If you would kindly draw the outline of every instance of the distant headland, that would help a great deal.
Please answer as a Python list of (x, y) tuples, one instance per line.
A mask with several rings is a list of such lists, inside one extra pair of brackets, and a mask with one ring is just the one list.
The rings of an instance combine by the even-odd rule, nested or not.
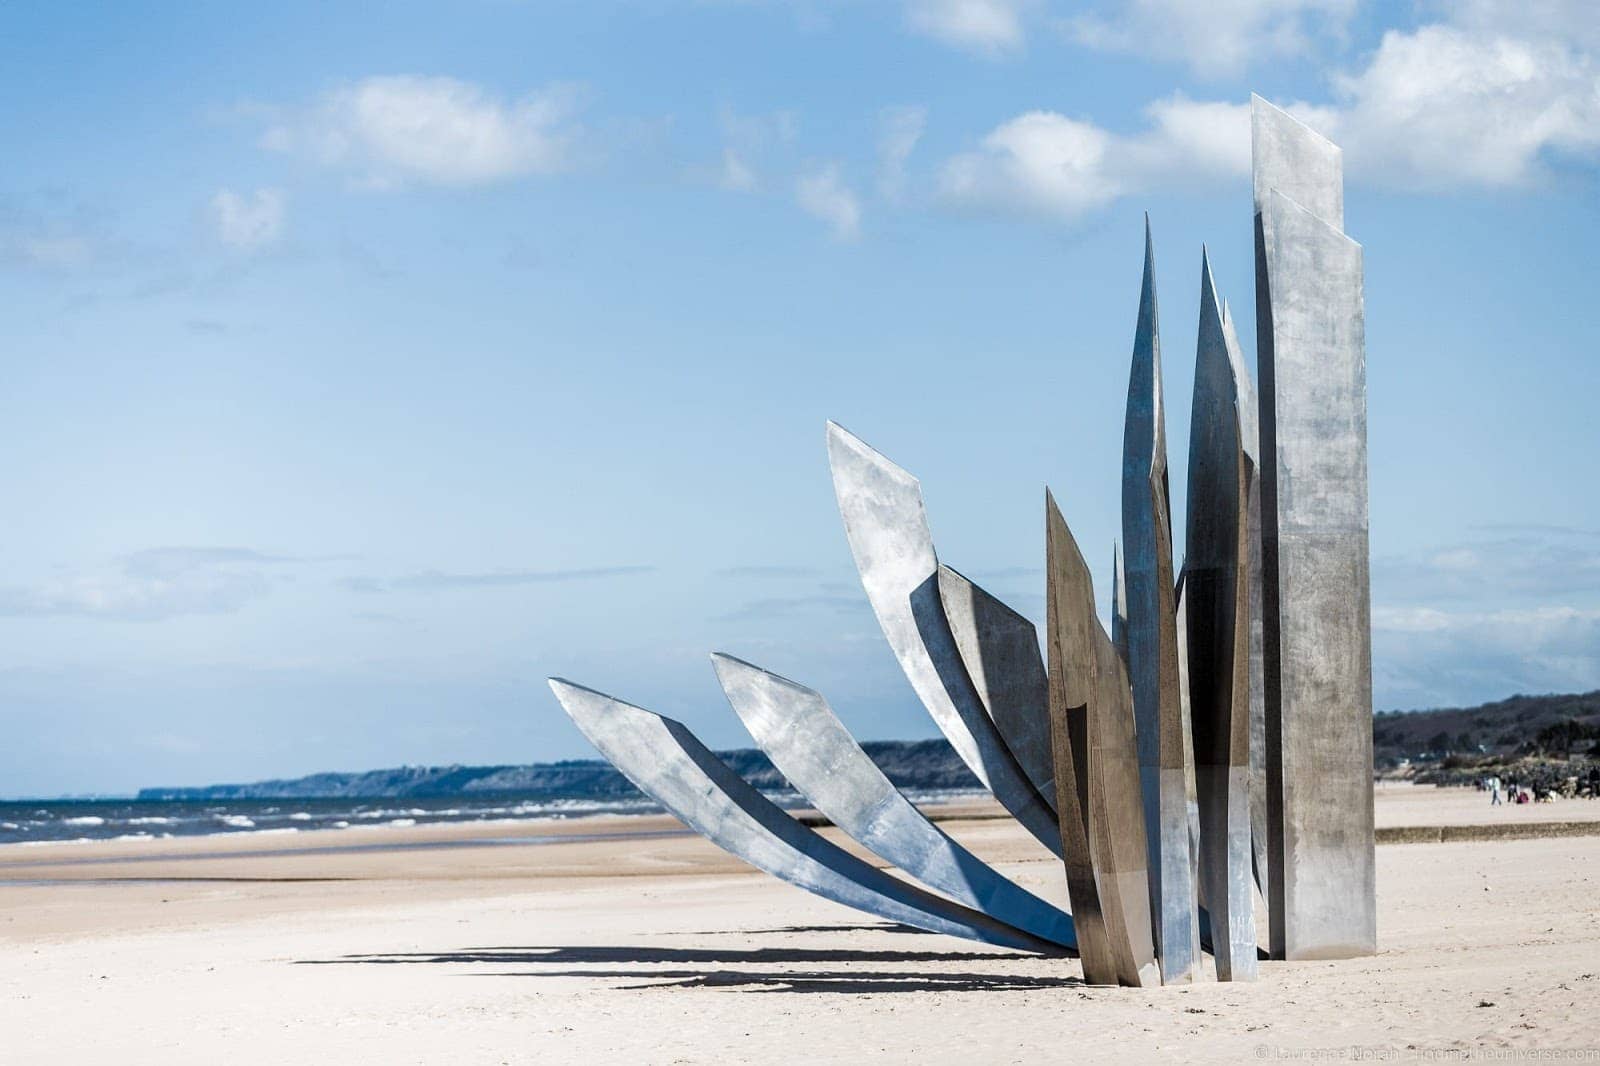
[[(1420, 781), (1468, 779), (1477, 771), (1513, 765), (1540, 766), (1586, 757), (1600, 740), (1600, 692), (1582, 694), (1517, 696), (1472, 707), (1382, 712), (1374, 716), (1374, 760), (1379, 774), (1411, 776)], [(153, 787), (140, 790), (136, 799), (149, 802), (249, 799), (378, 798), (530, 793), (584, 799), (632, 798), (639, 795), (632, 785), (606, 762), (596, 759), (522, 765), (403, 767), (355, 772), (324, 772), (297, 778), (189, 787)], [(943, 738), (935, 740), (866, 742), (863, 746), (898, 787), (913, 790), (955, 790), (982, 787)], [(756, 787), (769, 791), (786, 789), (787, 783), (758, 749), (741, 749), (718, 754)]]

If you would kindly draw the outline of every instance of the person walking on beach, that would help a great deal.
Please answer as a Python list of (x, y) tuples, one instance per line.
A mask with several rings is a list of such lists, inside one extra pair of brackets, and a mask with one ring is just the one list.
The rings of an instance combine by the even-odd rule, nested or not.
[(1501, 790), (1501, 782), (1499, 776), (1491, 776), (1488, 780), (1487, 784), (1491, 795), (1491, 806), (1497, 805), (1501, 805), (1502, 801)]

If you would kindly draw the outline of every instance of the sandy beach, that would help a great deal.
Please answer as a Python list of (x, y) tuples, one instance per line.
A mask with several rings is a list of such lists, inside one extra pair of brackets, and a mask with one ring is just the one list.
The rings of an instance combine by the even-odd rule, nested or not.
[[(1379, 956), (1333, 963), (1264, 963), (1259, 982), (1145, 990), (1082, 987), (1076, 961), (1026, 956), (884, 925), (752, 872), (662, 816), (360, 830), (0, 848), (0, 1061), (481, 1063), (1054, 1062), (1112, 1050), (1124, 1061), (1265, 1061), (1308, 1058), (1416, 1060), (1451, 1049), (1566, 1050), (1600, 1049), (1600, 835), (1378, 846)], [(1600, 822), (1600, 804), (1581, 800), (1495, 810), (1475, 791), (1388, 786), (1376, 795), (1379, 827)], [(946, 829), (1034, 892), (1064, 899), (1061, 869), (1015, 825), (974, 804), (939, 814)]]

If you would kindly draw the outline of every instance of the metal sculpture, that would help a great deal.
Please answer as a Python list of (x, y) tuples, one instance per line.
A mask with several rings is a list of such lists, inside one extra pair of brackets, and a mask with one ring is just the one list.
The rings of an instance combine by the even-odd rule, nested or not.
[(1282, 111), (1256, 96), (1252, 102), (1258, 364), (1260, 395), (1264, 714), (1271, 953), (1280, 959), (1315, 959), (1369, 954), (1376, 950), (1374, 827), (1372, 787), (1370, 602), (1362, 249), (1344, 234), (1341, 150)]
[(1045, 802), (1057, 811), (1046, 671), (1034, 624), (949, 566), (939, 566), (940, 599), (964, 666), (999, 734)]
[(1247, 516), (1255, 475), (1254, 446), (1246, 444), (1244, 411), (1251, 399), (1238, 342), (1216, 294), (1208, 257), (1202, 254), (1200, 319), (1190, 436), (1183, 624), (1197, 794), (1200, 885), (1209, 915), (1209, 932), (1219, 980), (1250, 979), (1257, 973), (1251, 848), (1250, 787), (1250, 530)]
[(1122, 659), (1096, 617), (1090, 572), (1048, 489), (1046, 507), (1049, 700), (1069, 892), (1075, 914), (1092, 915), (1093, 933), (1085, 933), (1086, 920), (1080, 915), (1080, 952), (1086, 982), (1142, 986), (1162, 983), (1153, 947), (1142, 798), (1130, 690)]
[(1183, 773), (1189, 871), (1188, 883), (1197, 905), (1190, 913), (1190, 943), (1196, 945), (1196, 958), (1209, 942), (1209, 927), (1199, 874), (1200, 850), (1200, 816), (1196, 781), (1188, 661), (1188, 621), (1186, 593), (1186, 563), (1179, 575), (1174, 595), (1178, 666), (1181, 733), (1186, 740), (1183, 750)]
[(1122, 472), (1122, 523), (1126, 592), (1128, 667), (1132, 688), (1149, 859), (1149, 893), (1163, 975), (1168, 984), (1194, 979), (1202, 957), (1196, 927), (1198, 908), (1191, 868), (1187, 771), (1189, 738), (1183, 723), (1168, 491), (1164, 408), (1152, 237), (1147, 219), (1143, 279), (1128, 392)]
[(1202, 252), (1201, 305), (1188, 463), (1187, 558), (1174, 574), (1153, 240), (1146, 220), (1144, 270), (1127, 399), (1122, 478), (1122, 539), (1113, 557), (1110, 636), (1098, 619), (1089, 569), (1052, 497), (1046, 492), (1046, 654), (1030, 621), (937, 560), (918, 480), (834, 423), (826, 440), (835, 493), (863, 588), (905, 677), (960, 757), (1004, 808), (1062, 860), (1072, 916), (998, 874), (923, 816), (854, 741), (820, 694), (727, 655), (713, 657), (728, 699), (780, 771), (849, 836), (951, 900), (900, 881), (807, 829), (740, 778), (680, 724), (558, 679), (550, 684), (579, 727), (639, 787), (707, 838), (763, 870), (834, 900), (907, 925), (1025, 950), (1055, 952), (1076, 945), (1086, 982), (1143, 986), (1194, 981), (1206, 945), (1222, 981), (1257, 975), (1256, 886), (1264, 897), (1274, 958), (1329, 958), (1375, 951), (1362, 250), (1344, 234), (1340, 150), (1264, 100), (1252, 98), (1253, 173), (1259, 397), (1243, 362), (1232, 317)]
[(908, 680), (952, 746), (977, 777), (1024, 827), (1054, 853), (1061, 854), (1060, 832), (1055, 815), (1004, 744), (966, 672), (939, 598), (938, 565), (918, 480), (834, 422), (827, 423), (827, 443), (836, 497), (861, 580), (881, 627)]
[(735, 773), (680, 723), (556, 677), (549, 682), (559, 701), (581, 731), (633, 784), (690, 827), (739, 858), (776, 877), (834, 901), (895, 922), (1001, 946), (1045, 953), (1060, 953), (1060, 946), (900, 881), (838, 847), (794, 819)]
[(830, 821), (867, 848), (929, 886), (1000, 921), (1066, 947), (1077, 947), (1072, 917), (1005, 878), (934, 825), (902, 795), (854, 739), (819, 693), (729, 655), (713, 654), (712, 659), (725, 694), (736, 713), (781, 774)]

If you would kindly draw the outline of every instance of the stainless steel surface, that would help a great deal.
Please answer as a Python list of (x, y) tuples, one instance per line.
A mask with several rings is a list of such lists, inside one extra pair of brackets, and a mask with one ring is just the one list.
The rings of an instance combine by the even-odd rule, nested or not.
[(844, 905), (917, 928), (1029, 951), (1057, 954), (1059, 946), (905, 883), (853, 856), (795, 820), (732, 771), (680, 723), (561, 679), (550, 679), (551, 688), (575, 724), (628, 779), (691, 828), (735, 856), (776, 877)]
[(937, 561), (918, 480), (835, 423), (828, 423), (827, 440), (835, 492), (848, 540), (865, 590), (885, 636), (912, 687), (961, 758), (1007, 810), (1053, 853), (1061, 855), (1060, 832), (1056, 817), (1003, 742), (967, 674), (940, 600)]
[(1253, 101), (1256, 202), (1257, 332), (1260, 391), (1263, 631), (1271, 945), (1274, 956), (1292, 959), (1336, 958), (1374, 953), (1376, 932), (1371, 730), (1371, 661), (1363, 282), (1362, 249), (1342, 232), (1341, 163), (1338, 148), (1257, 97)]
[(826, 817), (855, 840), (925, 884), (1007, 924), (1067, 947), (1076, 947), (1073, 919), (1055, 906), (1017, 886), (945, 834), (901, 794), (854, 739), (820, 693), (732, 656), (713, 654), (712, 659), (727, 700), (780, 773)]
[(1104, 955), (1087, 934), (1087, 921), (1078, 923), (1086, 981), (1144, 986), (1161, 984), (1161, 971), (1155, 959), (1146, 864), (1145, 828), (1130, 689), (1123, 661), (1096, 617), (1091, 574), (1049, 490), (1046, 494), (1048, 653), (1051, 713), (1069, 888), (1075, 910), (1081, 897), (1099, 909), (1096, 935), (1105, 937)]
[(1276, 191), (1318, 217), (1336, 231), (1344, 230), (1342, 150), (1331, 141), (1263, 98), (1252, 92), (1252, 177), (1253, 199), (1258, 214), (1272, 191)]
[(1248, 511), (1256, 471), (1246, 448), (1245, 413), (1251, 397), (1238, 343), (1218, 299), (1208, 258), (1202, 253), (1201, 304), (1188, 459), (1186, 546), (1182, 619), (1188, 652), (1186, 661), (1199, 819), (1199, 881), (1209, 917), (1209, 932), (1219, 980), (1252, 980), (1257, 972), (1251, 842), (1250, 769), (1251, 550)]
[[(1102, 901), (1100, 881), (1104, 867), (1092, 842), (1091, 808), (1104, 808), (1104, 783), (1094, 776), (1091, 721), (1099, 683), (1093, 629), (1098, 628), (1086, 579), (1087, 569), (1048, 489), (1046, 495), (1048, 699), (1057, 798), (1069, 895), (1077, 926), (1084, 979), (1089, 984), (1118, 984), (1126, 974), (1135, 973), (1122, 903), (1117, 897)], [(1143, 815), (1135, 773), (1126, 800), (1140, 820)], [(1149, 942), (1148, 911), (1141, 929)], [(1146, 891), (1141, 875), (1138, 894), (1142, 899)], [(1138, 848), (1142, 872), (1142, 836)]]
[(964, 665), (985, 708), (1005, 743), (1043, 799), (1056, 810), (1046, 671), (1036, 629), (1030, 621), (950, 567), (939, 566), (940, 599)]
[(1190, 862), (1186, 759), (1189, 740), (1182, 721), (1159, 332), (1152, 243), (1147, 219), (1144, 273), (1129, 382), (1122, 477), (1122, 542), (1126, 580), (1128, 667), (1132, 689), (1147, 833), (1150, 903), (1155, 923), (1157, 952), (1166, 983), (1193, 981), (1201, 960), (1196, 928), (1198, 905)]

